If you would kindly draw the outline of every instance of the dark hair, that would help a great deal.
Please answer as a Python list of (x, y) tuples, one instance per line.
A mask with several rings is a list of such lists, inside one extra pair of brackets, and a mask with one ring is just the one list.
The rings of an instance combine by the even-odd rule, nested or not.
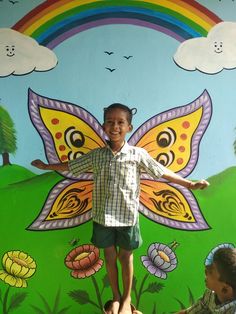
[(106, 108), (104, 108), (104, 121), (105, 121), (107, 113), (112, 110), (117, 108), (122, 110), (126, 112), (127, 114), (127, 119), (129, 124), (131, 124), (133, 115), (135, 115), (137, 111), (137, 109), (135, 108), (131, 108), (131, 109), (125, 105), (124, 105), (120, 103), (114, 103), (110, 105)]
[(219, 280), (226, 283), (233, 288), (234, 294), (235, 296), (236, 292), (236, 248), (220, 248), (214, 253), (213, 260), (220, 275), (220, 276)]

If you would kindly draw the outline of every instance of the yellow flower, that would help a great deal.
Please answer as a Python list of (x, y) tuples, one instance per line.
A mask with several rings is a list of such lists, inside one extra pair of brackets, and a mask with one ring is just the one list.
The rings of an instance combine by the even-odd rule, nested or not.
[(5, 253), (2, 259), (2, 265), (4, 269), (0, 271), (0, 279), (11, 286), (20, 287), (27, 287), (27, 282), (26, 280), (32, 276), (35, 273), (36, 269), (36, 264), (32, 257), (25, 253), (21, 251), (10, 251), (6, 253)]

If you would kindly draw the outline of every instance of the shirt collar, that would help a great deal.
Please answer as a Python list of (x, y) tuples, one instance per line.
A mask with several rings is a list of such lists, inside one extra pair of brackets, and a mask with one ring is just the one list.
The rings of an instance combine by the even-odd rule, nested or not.
[[(127, 154), (130, 148), (130, 146), (126, 140), (125, 143), (121, 149), (118, 153), (118, 154), (122, 153), (123, 154)], [(108, 140), (106, 146), (110, 151), (111, 149), (109, 145), (109, 141)]]

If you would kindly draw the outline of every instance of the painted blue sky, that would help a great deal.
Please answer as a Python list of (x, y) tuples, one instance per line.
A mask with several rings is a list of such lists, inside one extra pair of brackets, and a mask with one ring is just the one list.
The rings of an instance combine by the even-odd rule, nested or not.
[[(213, 113), (211, 122), (201, 142), (199, 160), (197, 165), (190, 177), (194, 179), (199, 178), (207, 178), (235, 164), (236, 160), (233, 149), (233, 142), (236, 136), (236, 91), (235, 87), (236, 77), (236, 70), (225, 70), (215, 75), (204, 74), (196, 71), (190, 72), (180, 69), (173, 61), (173, 57), (179, 44), (176, 40), (154, 30), (132, 25), (108, 25), (85, 31), (65, 41), (54, 49), (59, 62), (55, 69), (47, 72), (35, 72), (22, 76), (11, 76), (0, 79), (0, 95), (1, 103), (9, 112), (15, 124), (17, 132), (18, 149), (15, 156), (11, 156), (11, 161), (36, 172), (35, 168), (31, 167), (30, 162), (36, 158), (45, 159), (44, 148), (40, 137), (30, 121), (27, 105), (28, 88), (44, 96), (80, 105), (92, 113), (102, 123), (103, 108), (114, 102), (122, 102), (139, 110), (133, 121), (134, 130), (151, 117), (163, 111), (186, 104), (194, 100), (206, 89), (210, 95), (213, 105)], [(44, 1), (38, 1), (21, 0), (13, 6), (9, 1), (5, 0), (0, 3), (0, 27), (11, 27), (32, 8)], [(236, 21), (236, 3), (229, 1), (198, 1), (216, 14), (224, 21)], [(115, 67), (116, 71), (110, 73), (105, 67)], [(104, 50), (115, 52), (112, 56), (105, 55)], [(124, 55), (132, 55), (132, 59), (126, 60)]]

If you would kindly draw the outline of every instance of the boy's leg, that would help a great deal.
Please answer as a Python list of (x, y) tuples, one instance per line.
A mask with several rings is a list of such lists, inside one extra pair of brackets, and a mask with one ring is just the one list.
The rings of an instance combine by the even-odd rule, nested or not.
[(110, 307), (106, 312), (108, 314), (118, 314), (120, 305), (121, 294), (120, 293), (118, 279), (117, 254), (117, 250), (115, 246), (114, 246), (109, 247), (104, 249), (104, 254), (106, 265), (107, 272), (112, 291), (113, 295), (113, 301)]
[(131, 307), (131, 293), (132, 289), (133, 273), (133, 252), (121, 248), (119, 252), (119, 259), (121, 264), (122, 272), (123, 288), (122, 303), (120, 309), (119, 314), (132, 314)]

